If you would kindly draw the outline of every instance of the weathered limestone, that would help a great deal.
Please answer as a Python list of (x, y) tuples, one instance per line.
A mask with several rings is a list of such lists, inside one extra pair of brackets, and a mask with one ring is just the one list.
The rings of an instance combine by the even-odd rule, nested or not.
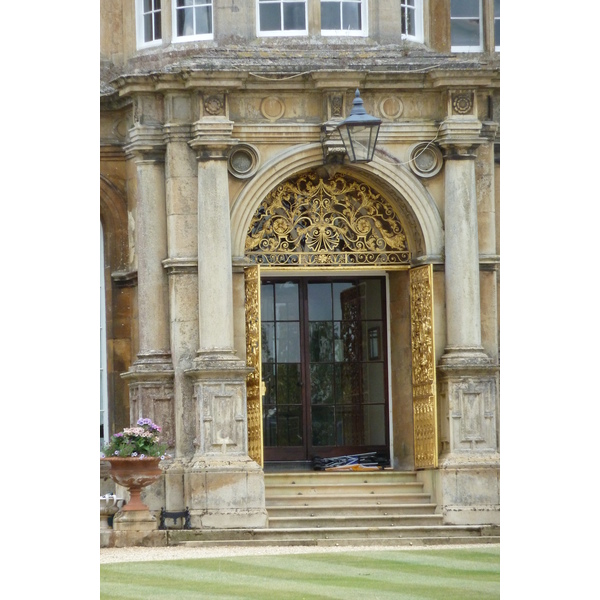
[(186, 469), (184, 476), (185, 495), (190, 511), (192, 527), (263, 527), (267, 525), (262, 468), (248, 457), (245, 379), (248, 371), (244, 361), (239, 359), (234, 349), (234, 325), (228, 176), (226, 159), (228, 150), (235, 141), (231, 136), (233, 124), (224, 116), (208, 116), (195, 123), (193, 129), (194, 137), (190, 143), (198, 157), (198, 215), (199, 347), (193, 368), (187, 371), (194, 383), (194, 392), (196, 437), (194, 444), (196, 448), (191, 467)]
[(136, 245), (138, 272), (139, 353), (129, 372), (122, 376), (129, 381), (130, 399), (130, 412), (132, 421), (142, 416), (150, 418), (162, 425), (164, 438), (169, 441), (174, 435), (173, 408), (173, 372), (171, 360), (168, 325), (168, 310), (167, 281), (162, 264), (167, 252), (164, 171), (164, 149), (160, 127), (136, 124), (130, 133), (131, 142), (126, 150), (136, 162), (138, 196), (136, 222)]
[(169, 282), (170, 334), (174, 376), (175, 456), (165, 469), (163, 506), (169, 511), (182, 511), (188, 506), (184, 491), (184, 471), (193, 452), (194, 420), (193, 384), (184, 372), (191, 368), (198, 341), (198, 290), (197, 257), (197, 161), (188, 144), (191, 134), (191, 123), (193, 119), (193, 101), (191, 95), (175, 93), (165, 96), (165, 123), (163, 130), (166, 144), (165, 167), (166, 206), (168, 257), (163, 263)]
[[(483, 141), (479, 137), (481, 123), (472, 115), (457, 116), (451, 115), (442, 126), (442, 147), (446, 150), (445, 179), (445, 224), (446, 228), (445, 251), (445, 273), (447, 344), (438, 368), (439, 415), (442, 447), (439, 472), (442, 509), (447, 523), (499, 523), (499, 456), (497, 450), (496, 422), (497, 408), (497, 366), (484, 351), (481, 340), (481, 321), (479, 256), (475, 162), (477, 147)], [(463, 94), (460, 110), (467, 106), (468, 94)]]

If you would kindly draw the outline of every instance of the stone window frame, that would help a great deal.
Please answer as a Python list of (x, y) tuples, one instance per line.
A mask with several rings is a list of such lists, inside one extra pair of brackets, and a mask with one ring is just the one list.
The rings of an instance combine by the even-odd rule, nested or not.
[[(214, 39), (214, 0), (181, 0), (186, 3), (178, 7), (178, 0), (171, 0), (172, 24), (172, 39), (173, 43), (177, 43), (195, 41), (210, 40)], [(177, 31), (178, 15), (182, 10), (188, 9), (192, 9), (193, 19), (192, 23), (195, 31), (196, 25), (195, 9), (208, 7), (210, 14), (210, 32), (204, 33), (195, 33), (187, 35), (178, 35)]]
[[(157, 46), (162, 44), (162, 0), (136, 0), (135, 4), (136, 36), (137, 50)], [(151, 41), (145, 41), (146, 35), (146, 16), (152, 15), (151, 21), (153, 30)], [(158, 35), (156, 31), (156, 20), (157, 16), (160, 20)], [(144, 5), (149, 4), (149, 8)]]
[[(342, 4), (360, 4), (361, 25), (361, 29), (349, 30), (340, 29), (336, 30), (328, 30), (322, 28), (322, 20), (320, 33), (323, 37), (334, 36), (357, 37), (366, 37), (368, 34), (368, 0), (319, 0), (322, 8), (323, 2), (335, 2), (340, 4), (340, 10), (342, 10)], [(342, 19), (342, 14), (339, 18)]]
[[(401, 0), (400, 4), (401, 16), (401, 39), (424, 43), (424, 22), (423, 0)], [(415, 26), (415, 31), (414, 35), (407, 33), (408, 19), (408, 15), (412, 10)]]
[[(256, 33), (257, 37), (304, 36), (308, 36), (308, 22), (309, 18), (308, 11), (308, 0), (256, 0)], [(290, 3), (304, 3), (305, 19), (305, 28), (302, 30), (288, 30), (284, 29), (283, 14), (283, 6)], [(282, 21), (280, 30), (268, 31), (261, 31), (260, 14), (260, 7), (267, 4), (272, 5), (279, 4), (280, 6)]]

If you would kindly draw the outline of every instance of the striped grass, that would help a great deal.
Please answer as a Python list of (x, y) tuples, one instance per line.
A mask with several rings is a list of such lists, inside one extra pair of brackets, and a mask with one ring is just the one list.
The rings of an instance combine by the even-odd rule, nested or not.
[(500, 598), (500, 559), (498, 546), (468, 549), (395, 550), (264, 556), (250, 556), (104, 564), (100, 566), (100, 599), (120, 600), (333, 600), (484, 600)]

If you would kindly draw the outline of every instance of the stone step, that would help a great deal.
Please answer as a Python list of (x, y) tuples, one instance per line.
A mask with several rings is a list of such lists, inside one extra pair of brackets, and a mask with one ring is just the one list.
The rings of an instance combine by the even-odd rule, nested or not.
[(185, 542), (189, 543), (196, 542), (200, 544), (210, 541), (220, 541), (224, 543), (237, 544), (244, 541), (260, 541), (274, 545), (306, 542), (321, 543), (326, 540), (335, 541), (346, 540), (352, 540), (359, 545), (364, 544), (368, 540), (380, 543), (384, 540), (398, 540), (435, 538), (439, 539), (450, 538), (472, 538), (471, 542), (485, 538), (485, 526), (419, 525), (411, 526), (363, 527), (292, 528), (232, 529), (175, 530), (169, 531), (169, 545)]
[(184, 547), (270, 547), (274, 546), (331, 547), (403, 547), (407, 546), (416, 547), (422, 547), (442, 545), (500, 544), (500, 537), (491, 535), (473, 536), (462, 536), (458, 535), (448, 536), (439, 535), (428, 537), (415, 537), (365, 538), (361, 537), (340, 539), (291, 539), (274, 541), (262, 539), (232, 540), (205, 540), (183, 541), (170, 541), (169, 545)]
[(419, 482), (389, 483), (388, 482), (376, 483), (325, 483), (318, 483), (287, 485), (275, 485), (271, 483), (266, 484), (265, 489), (265, 495), (267, 499), (272, 496), (293, 495), (315, 495), (330, 494), (344, 496), (351, 494), (370, 494), (374, 495), (385, 494), (396, 494), (422, 492), (423, 488), (423, 484)]
[(266, 486), (275, 485), (290, 485), (328, 483), (379, 483), (387, 481), (396, 483), (417, 481), (416, 472), (410, 471), (403, 471), (381, 470), (379, 471), (363, 471), (359, 472), (347, 471), (316, 471), (289, 473), (265, 473), (264, 477)]
[(394, 515), (331, 516), (321, 516), (320, 512), (312, 516), (290, 516), (284, 517), (272, 516), (269, 512), (269, 528), (305, 528), (309, 527), (325, 529), (339, 527), (385, 527), (431, 525), (442, 525), (444, 516), (438, 514)]
[(280, 506), (270, 505), (267, 507), (269, 516), (278, 517), (290, 517), (294, 516), (305, 517), (318, 516), (322, 517), (335, 516), (359, 516), (427, 514), (434, 514), (436, 509), (436, 503), (419, 503), (415, 504), (401, 503), (379, 504), (345, 504), (337, 504), (334, 503), (315, 506), (285, 505)]
[(335, 504), (337, 502), (340, 506), (369, 505), (374, 506), (388, 504), (417, 504), (415, 503), (428, 504), (432, 501), (429, 494), (423, 493), (370, 494), (348, 494), (338, 490), (338, 493), (332, 494), (322, 494), (270, 495), (266, 496), (266, 504), (267, 510), (275, 506), (322, 506)]

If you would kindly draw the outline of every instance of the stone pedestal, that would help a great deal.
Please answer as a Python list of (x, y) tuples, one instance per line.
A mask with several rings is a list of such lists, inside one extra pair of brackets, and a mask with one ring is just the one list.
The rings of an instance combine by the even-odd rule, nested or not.
[(113, 523), (113, 529), (116, 531), (153, 531), (158, 529), (158, 520), (151, 514), (149, 510), (139, 510), (125, 511), (121, 510), (114, 516)]
[(194, 379), (194, 397), (197, 408), (196, 437), (194, 441), (196, 452), (184, 475), (184, 486), (186, 502), (190, 509), (192, 527), (227, 528), (248, 528), (267, 527), (268, 519), (265, 504), (264, 475), (261, 467), (248, 456), (246, 398), (245, 380), (249, 370), (242, 361), (198, 359), (195, 368), (187, 373)]

